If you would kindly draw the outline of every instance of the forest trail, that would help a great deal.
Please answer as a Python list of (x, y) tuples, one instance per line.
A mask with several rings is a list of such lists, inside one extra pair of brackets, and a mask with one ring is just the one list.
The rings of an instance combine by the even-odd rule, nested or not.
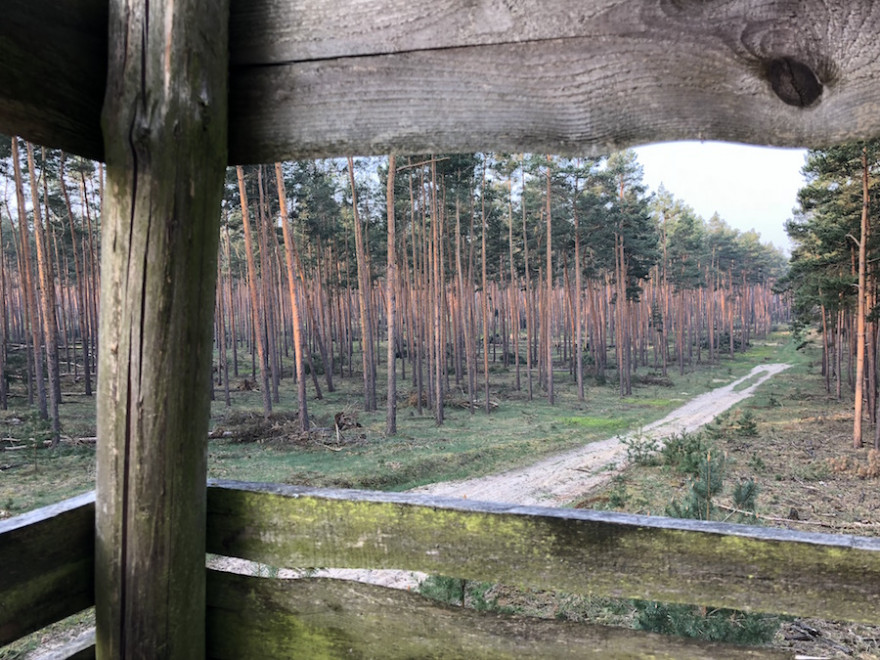
[[(665, 417), (623, 437), (616, 437), (597, 442), (544, 459), (535, 464), (501, 473), (459, 481), (441, 482), (414, 489), (410, 492), (523, 505), (560, 507), (565, 506), (605, 484), (625, 466), (626, 447), (621, 440), (638, 437), (660, 441), (682, 432), (691, 432), (710, 422), (718, 415), (753, 394), (756, 388), (774, 375), (788, 368), (788, 364), (775, 363), (756, 366), (748, 374), (728, 384), (698, 396), (671, 412)], [(739, 389), (744, 383), (749, 383), (747, 387)]]
[[(734, 405), (751, 396), (756, 388), (792, 365), (779, 363), (757, 365), (746, 376), (696, 397), (659, 420), (629, 435), (591, 443), (582, 447), (549, 457), (529, 466), (495, 474), (460, 481), (440, 482), (414, 489), (409, 492), (514, 504), (558, 507), (567, 505), (606, 484), (625, 466), (626, 448), (621, 439), (635, 437), (654, 438), (659, 442), (675, 434), (695, 431)], [(407, 571), (385, 570), (323, 569), (310, 575), (360, 581), (400, 589), (415, 589), (428, 575)], [(286, 569), (279, 572), (279, 577), (299, 577), (303, 572)]]

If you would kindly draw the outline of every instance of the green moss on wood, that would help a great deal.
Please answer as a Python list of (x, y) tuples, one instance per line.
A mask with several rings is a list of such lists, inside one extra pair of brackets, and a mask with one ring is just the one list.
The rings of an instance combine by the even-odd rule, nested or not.
[(519, 508), (410, 496), (243, 485), (238, 489), (210, 488), (208, 512), (208, 550), (284, 567), (390, 568), (438, 573), (462, 578), (583, 594), (700, 604), (753, 611), (805, 615), (877, 623), (880, 606), (880, 541), (691, 521), (675, 521), (607, 513)]
[(560, 657), (569, 658), (593, 657), (606, 659), (625, 658), (784, 658), (791, 654), (762, 649), (720, 645), (603, 626), (503, 615), (441, 605), (414, 594), (360, 583), (330, 580), (273, 580), (210, 571), (208, 582), (208, 657), (221, 659), (246, 657), (273, 658), (381, 658), (389, 660), (409, 658), (497, 658), (510, 659)]

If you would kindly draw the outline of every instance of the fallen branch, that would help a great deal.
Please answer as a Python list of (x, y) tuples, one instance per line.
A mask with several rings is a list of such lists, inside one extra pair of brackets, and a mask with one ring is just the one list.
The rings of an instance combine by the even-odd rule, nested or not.
[(84, 437), (74, 438), (67, 436), (63, 436), (59, 439), (61, 443), (74, 445), (91, 444), (97, 444), (97, 437)]
[(869, 528), (874, 529), (880, 527), (880, 523), (841, 522), (836, 525), (820, 521), (814, 521), (784, 518), (758, 514), (753, 512), (722, 504), (716, 503), (716, 507), (725, 511), (753, 517), (757, 519), (773, 522), (789, 524), (809, 525), (832, 529), (837, 529), (849, 527), (858, 528)]

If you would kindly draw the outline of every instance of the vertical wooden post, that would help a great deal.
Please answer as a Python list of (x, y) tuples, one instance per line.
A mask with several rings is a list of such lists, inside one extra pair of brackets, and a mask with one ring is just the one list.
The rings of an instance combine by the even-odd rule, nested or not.
[(109, 74), (103, 121), (107, 175), (107, 192), (102, 234), (100, 346), (99, 362), (96, 577), (97, 657), (204, 658), (205, 524), (206, 445), (218, 233), (227, 135), (228, 0), (177, 0), (173, 3), (142, 0), (110, 0)]

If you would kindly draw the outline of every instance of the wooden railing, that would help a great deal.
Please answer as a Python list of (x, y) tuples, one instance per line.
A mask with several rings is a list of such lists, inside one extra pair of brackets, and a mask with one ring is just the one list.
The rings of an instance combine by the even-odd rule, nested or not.
[[(635, 516), (616, 513), (514, 506), (412, 495), (215, 481), (208, 486), (207, 552), (283, 567), (325, 567), (411, 570), (576, 594), (645, 599), (880, 624), (880, 539), (799, 532), (739, 525)], [(779, 651), (708, 644), (629, 630), (478, 612), (438, 604), (411, 593), (361, 583), (324, 579), (285, 580), (208, 570), (207, 654), (212, 658), (369, 657), (494, 657), (565, 656), (697, 658), (789, 657)], [(0, 646), (93, 604), (94, 495), (86, 494), (0, 523)], [(88, 642), (73, 650), (70, 657), (88, 657), (95, 652)]]

